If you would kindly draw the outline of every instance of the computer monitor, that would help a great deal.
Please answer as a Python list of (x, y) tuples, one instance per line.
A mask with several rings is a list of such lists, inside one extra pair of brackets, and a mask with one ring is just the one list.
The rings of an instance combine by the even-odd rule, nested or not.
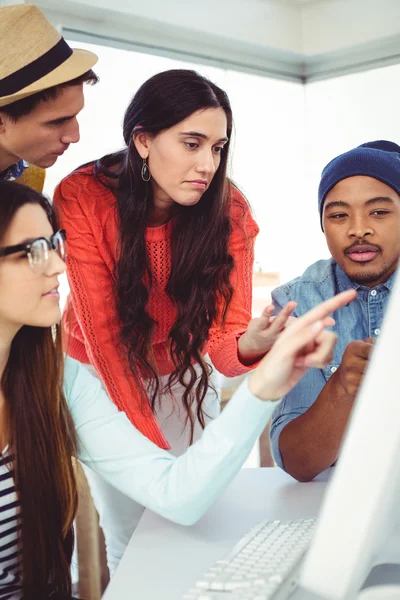
[(397, 524), (400, 513), (400, 277), (397, 276), (379, 337), (376, 342), (372, 357), (358, 394), (341, 450), (339, 459), (326, 493), (318, 520), (315, 535), (304, 563), (299, 582), (302, 589), (312, 592), (311, 596), (327, 600), (351, 600), (356, 597), (377, 556)]

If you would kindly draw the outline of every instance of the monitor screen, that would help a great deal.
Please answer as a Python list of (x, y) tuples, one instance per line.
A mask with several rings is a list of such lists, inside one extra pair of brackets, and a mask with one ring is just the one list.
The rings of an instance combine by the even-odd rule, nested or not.
[(395, 528), (400, 510), (400, 277), (397, 276), (386, 313), (380, 335), (376, 342), (368, 368), (359, 391), (342, 446), (338, 462), (327, 490), (318, 520), (315, 536), (309, 550), (300, 577), (300, 586), (325, 600), (350, 600), (355, 598), (376, 559)]

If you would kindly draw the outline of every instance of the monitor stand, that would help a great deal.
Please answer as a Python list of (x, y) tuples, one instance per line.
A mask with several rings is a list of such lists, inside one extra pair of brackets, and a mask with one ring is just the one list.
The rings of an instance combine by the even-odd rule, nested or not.
[(398, 600), (400, 597), (400, 585), (380, 584), (382, 585), (378, 585), (363, 589), (357, 596), (357, 600)]
[[(372, 564), (372, 568), (361, 589), (354, 600), (400, 600), (400, 527), (397, 522), (390, 536), (383, 544), (380, 552)], [(325, 600), (327, 599), (302, 588), (298, 585), (290, 597), (290, 600)]]
[(400, 530), (399, 521), (397, 518), (392, 531), (386, 542), (384, 542), (371, 570), (358, 595), (356, 600), (389, 600), (400, 599)]
[[(381, 564), (374, 567), (371, 571), (359, 593), (355, 596), (354, 600), (400, 600), (400, 564)], [(327, 600), (323, 598), (321, 596), (305, 590), (298, 586), (290, 597), (290, 600)]]
[(375, 561), (373, 566), (360, 591), (356, 597), (357, 600), (400, 600), (400, 529), (397, 523), (391, 534), (384, 544)]

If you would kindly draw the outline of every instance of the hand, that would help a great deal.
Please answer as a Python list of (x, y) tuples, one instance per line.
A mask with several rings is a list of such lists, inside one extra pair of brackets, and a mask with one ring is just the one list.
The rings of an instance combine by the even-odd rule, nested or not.
[(270, 351), (264, 358), (249, 378), (249, 388), (252, 393), (263, 400), (277, 400), (286, 394), (294, 387), (309, 368), (322, 368), (330, 362), (337, 337), (333, 332), (325, 331), (325, 327), (332, 325), (332, 320), (328, 315), (351, 302), (357, 295), (353, 289), (339, 294), (317, 306), (295, 321), (281, 333)]
[(249, 322), (247, 330), (238, 340), (238, 350), (239, 358), (242, 364), (249, 365), (256, 362), (266, 354), (271, 348), (279, 335), (284, 329), (288, 323), (294, 319), (291, 315), (296, 306), (296, 302), (290, 301), (280, 312), (276, 317), (272, 316), (274, 311), (274, 306), (270, 305), (265, 308), (260, 317), (254, 318)]
[(346, 392), (351, 398), (355, 398), (368, 363), (375, 339), (371, 338), (363, 340), (356, 340), (349, 343), (344, 352), (341, 364), (334, 376), (340, 383)]

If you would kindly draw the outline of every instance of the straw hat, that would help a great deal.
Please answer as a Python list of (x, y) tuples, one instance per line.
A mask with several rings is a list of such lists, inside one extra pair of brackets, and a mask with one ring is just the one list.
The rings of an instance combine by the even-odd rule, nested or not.
[(0, 107), (9, 104), (43, 90), (74, 79), (90, 70), (98, 60), (97, 56), (93, 53), (85, 50), (71, 49), (59, 32), (55, 29), (39, 9), (33, 5), (25, 4), (19, 4), (0, 8)]

